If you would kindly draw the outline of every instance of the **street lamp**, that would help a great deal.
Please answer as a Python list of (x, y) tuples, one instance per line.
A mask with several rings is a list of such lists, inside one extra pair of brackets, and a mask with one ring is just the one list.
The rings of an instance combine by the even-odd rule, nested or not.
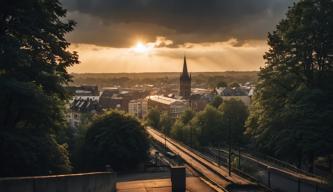
[(230, 120), (231, 119), (227, 118), (228, 124), (228, 135), (229, 149), (228, 160), (229, 158), (228, 164), (228, 168), (229, 176), (231, 176), (231, 133)]

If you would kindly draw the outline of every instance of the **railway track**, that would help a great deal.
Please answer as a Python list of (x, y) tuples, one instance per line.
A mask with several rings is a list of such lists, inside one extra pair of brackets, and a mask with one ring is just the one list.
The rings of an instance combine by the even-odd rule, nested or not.
[[(252, 191), (266, 191), (261, 188), (254, 183), (234, 173), (230, 177), (228, 174), (228, 168), (219, 166), (218, 165), (197, 152), (194, 152), (193, 150), (186, 146), (177, 142), (170, 138), (166, 137), (166, 146), (169, 150), (178, 155), (190, 166), (194, 169), (201, 175), (207, 179), (213, 184), (217, 186), (224, 191), (236, 191), (240, 190), (244, 191), (244, 190), (248, 189)], [(147, 132), (151, 135), (152, 138), (164, 145), (165, 143), (165, 135), (151, 128), (147, 128)]]

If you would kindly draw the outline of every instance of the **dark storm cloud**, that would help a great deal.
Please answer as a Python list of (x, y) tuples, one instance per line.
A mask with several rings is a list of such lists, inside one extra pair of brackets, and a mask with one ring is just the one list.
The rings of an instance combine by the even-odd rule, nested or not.
[(76, 42), (91, 43), (102, 45), (119, 47), (120, 46), (128, 46), (131, 42), (131, 38), (136, 35), (142, 36), (149, 41), (154, 41), (157, 36), (165, 36), (175, 42), (175, 45), (190, 42), (194, 43), (222, 41), (232, 38), (236, 38), (240, 40), (257, 39), (264, 39), (267, 32), (272, 30), (277, 23), (283, 16), (287, 10), (287, 7), (292, 4), (293, 0), (62, 0), (64, 5), (74, 16), (78, 23), (77, 31), (73, 33), (70, 38)]

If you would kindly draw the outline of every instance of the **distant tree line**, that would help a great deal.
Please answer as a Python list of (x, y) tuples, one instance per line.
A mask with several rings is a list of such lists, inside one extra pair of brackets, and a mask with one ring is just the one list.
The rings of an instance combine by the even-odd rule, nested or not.
[(175, 120), (170, 118), (167, 113), (163, 112), (162, 114), (156, 109), (150, 110), (146, 118), (146, 121), (148, 125), (159, 130), (164, 133), (184, 143), (194, 147), (207, 146), (229, 145), (230, 143), (235, 147), (237, 147), (245, 142), (246, 138), (244, 134), (245, 129), (244, 125), (248, 114), (247, 108), (241, 100), (231, 99), (221, 103), (216, 107), (210, 104), (202, 111), (196, 113), (190, 110), (185, 111)]

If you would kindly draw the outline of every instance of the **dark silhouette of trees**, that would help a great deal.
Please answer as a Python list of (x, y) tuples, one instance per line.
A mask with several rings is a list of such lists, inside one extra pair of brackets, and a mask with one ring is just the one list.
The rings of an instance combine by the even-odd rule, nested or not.
[(111, 111), (98, 116), (91, 124), (87, 131), (81, 153), (81, 169), (89, 171), (104, 171), (106, 165), (110, 165), (112, 169), (119, 171), (135, 168), (138, 164), (143, 162), (148, 156), (149, 143), (148, 136), (143, 127), (138, 120), (129, 115), (127, 115), (117, 111)]
[(67, 84), (71, 78), (65, 69), (79, 62), (76, 53), (69, 52), (66, 48), (70, 45), (65, 39), (65, 34), (73, 30), (74, 21), (65, 21), (66, 12), (57, 0), (35, 1), (10, 1), (6, 0), (1, 2), (0, 11), (0, 132), (0, 152), (2, 162), (0, 166), (0, 176), (38, 175), (52, 173), (61, 173), (70, 171), (70, 165), (67, 152), (66, 145), (58, 145), (57, 135), (65, 126), (64, 109), (64, 102), (68, 96), (63, 86)]
[(257, 144), (262, 150), (291, 161), (298, 162), (298, 166), (303, 162), (309, 162), (310, 171), (312, 168), (313, 160), (320, 155), (330, 155), (333, 151), (333, 142), (332, 138), (333, 134), (333, 104), (332, 100), (333, 94), (333, 4), (332, 0), (304, 0), (296, 3), (289, 9), (286, 19), (284, 19), (277, 25), (276, 30), (268, 34), (268, 44), (270, 47), (269, 51), (265, 53), (266, 66), (261, 69), (251, 107), (251, 113), (247, 123), (247, 133), (253, 137)]

